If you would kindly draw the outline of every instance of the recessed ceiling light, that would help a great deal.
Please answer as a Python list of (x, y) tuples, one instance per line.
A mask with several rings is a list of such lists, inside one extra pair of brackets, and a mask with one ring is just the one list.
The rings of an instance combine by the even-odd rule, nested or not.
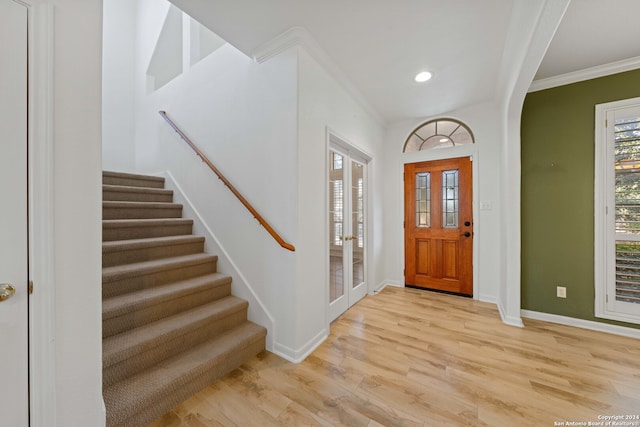
[(424, 71), (419, 73), (415, 76), (415, 81), (421, 83), (421, 82), (425, 82), (431, 79), (432, 75), (430, 72)]
[(441, 138), (439, 141), (440, 143), (444, 143), (449, 141), (449, 139), (447, 138)]

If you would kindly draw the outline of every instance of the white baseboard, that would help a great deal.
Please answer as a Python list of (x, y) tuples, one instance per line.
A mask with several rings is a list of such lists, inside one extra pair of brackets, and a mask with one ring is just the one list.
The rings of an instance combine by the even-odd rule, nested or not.
[(627, 327), (587, 320), (552, 314), (527, 310), (521, 310), (521, 315), (527, 318), (570, 326), (618, 335), (640, 339), (640, 329), (636, 329)]
[(325, 341), (328, 336), (328, 331), (324, 329), (300, 348), (296, 350), (282, 344), (276, 342), (272, 351), (275, 354), (293, 363), (300, 363), (320, 345)]
[(404, 285), (399, 282), (391, 280), (384, 280), (384, 281), (374, 288), (371, 294), (376, 294), (382, 291), (386, 286), (399, 287), (404, 287)]
[(498, 300), (494, 295), (480, 294), (478, 296), (478, 300), (482, 302), (485, 302), (494, 304), (498, 305)]
[(496, 298), (495, 304), (498, 308), (501, 319), (504, 323), (511, 326), (520, 327), (524, 327), (521, 317), (515, 317), (506, 315), (506, 312), (499, 298)]

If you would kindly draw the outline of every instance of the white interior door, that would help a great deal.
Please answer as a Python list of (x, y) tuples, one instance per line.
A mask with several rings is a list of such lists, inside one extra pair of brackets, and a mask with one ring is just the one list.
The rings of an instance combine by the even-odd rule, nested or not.
[(332, 146), (329, 157), (329, 302), (330, 322), (335, 319), (364, 296), (367, 290), (365, 276), (366, 213), (366, 161)]
[(28, 284), (27, 183), (27, 7), (12, 0), (0, 0), (0, 199), (2, 203), (0, 210), (0, 370), (0, 424), (15, 427), (28, 427)]

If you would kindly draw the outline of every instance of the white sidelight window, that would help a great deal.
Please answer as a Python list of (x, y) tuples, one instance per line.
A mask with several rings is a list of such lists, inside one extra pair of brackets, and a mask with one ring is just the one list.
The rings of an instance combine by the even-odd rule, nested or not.
[(631, 99), (596, 105), (595, 156), (595, 314), (598, 317), (640, 324), (640, 98)]

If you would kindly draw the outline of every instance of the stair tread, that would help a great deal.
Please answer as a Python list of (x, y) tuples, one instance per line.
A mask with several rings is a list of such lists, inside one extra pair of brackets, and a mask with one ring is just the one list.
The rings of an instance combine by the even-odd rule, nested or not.
[(169, 202), (150, 202), (128, 201), (103, 201), (103, 208), (143, 208), (166, 209), (180, 209), (184, 206), (181, 204)]
[(161, 195), (172, 195), (174, 191), (167, 189), (161, 188), (141, 187), (120, 185), (108, 184), (103, 184), (103, 191), (121, 192), (132, 193), (156, 194)]
[(103, 177), (114, 177), (121, 178), (138, 179), (151, 181), (164, 182), (166, 178), (157, 176), (138, 174), (121, 172), (109, 171), (103, 171)]
[(152, 368), (114, 384), (105, 389), (103, 394), (111, 421), (115, 425), (125, 422), (133, 412), (150, 406), (167, 394), (181, 386), (195, 380), (208, 370), (212, 370), (231, 354), (247, 347), (256, 340), (263, 339), (266, 334), (266, 329), (250, 322), (246, 322), (216, 337), (202, 343), (158, 364)]
[(215, 255), (211, 255), (206, 253), (200, 253), (196, 254), (184, 255), (128, 264), (106, 267), (102, 269), (103, 283), (108, 282), (126, 279), (164, 270), (170, 270), (184, 266), (215, 261), (219, 258)]
[(102, 220), (103, 229), (104, 228), (133, 227), (156, 226), (179, 224), (193, 224), (193, 220), (185, 218), (140, 218), (138, 219), (118, 219)]
[(116, 427), (142, 426), (265, 349), (266, 329), (247, 320), (248, 301), (230, 294), (232, 277), (216, 271), (217, 256), (202, 252), (205, 237), (192, 234), (194, 219), (179, 218), (184, 205), (172, 202), (174, 191), (164, 188), (165, 177), (109, 171), (103, 171), (103, 266), (102, 273), (103, 294), (102, 309), (103, 331), (102, 349), (103, 357), (103, 396), (107, 411), (107, 425)]
[(188, 310), (116, 335), (103, 339), (103, 369), (145, 351), (149, 351), (158, 346), (181, 336), (194, 325), (212, 318), (222, 318), (226, 315), (246, 308), (248, 304), (245, 300), (232, 296), (228, 296), (217, 300)]
[(200, 291), (209, 287), (230, 283), (232, 277), (219, 273), (212, 273), (210, 274), (196, 277), (155, 287), (133, 292), (126, 294), (104, 299), (102, 304), (103, 312), (103, 320), (106, 320), (161, 303), (179, 297)]
[(205, 240), (204, 236), (190, 235), (179, 235), (175, 236), (167, 236), (146, 238), (103, 242), (102, 250), (103, 254), (125, 250), (129, 250), (179, 244), (194, 243), (198, 243)]

